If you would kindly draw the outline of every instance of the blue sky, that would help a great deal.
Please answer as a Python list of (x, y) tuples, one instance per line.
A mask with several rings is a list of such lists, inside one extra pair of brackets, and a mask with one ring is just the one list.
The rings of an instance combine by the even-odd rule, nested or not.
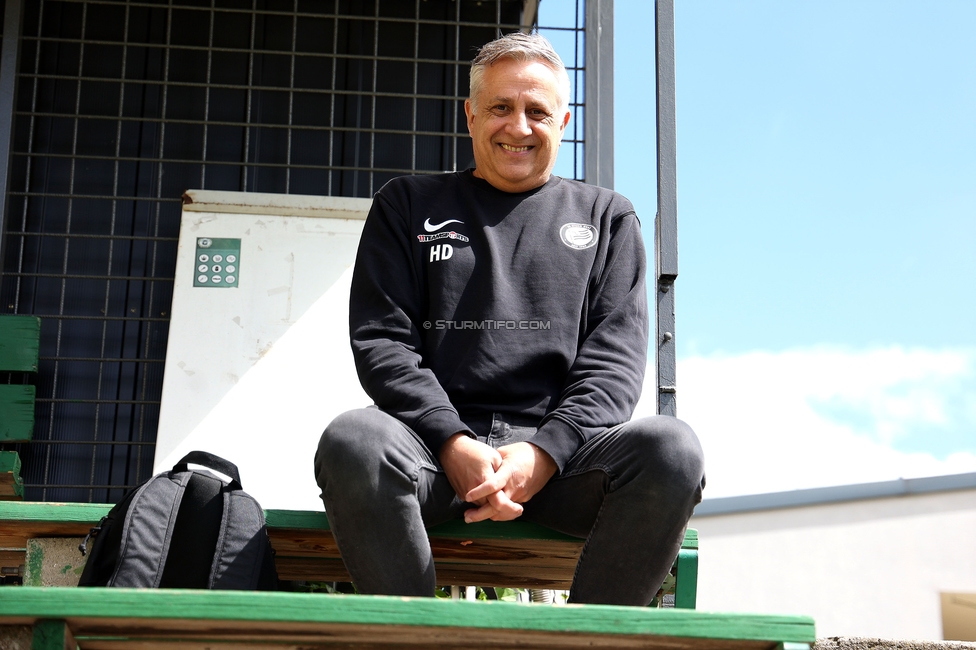
[[(866, 0), (806, 2), (793, 1), (676, 0), (679, 251), (677, 323), (679, 414), (698, 430), (709, 458), (710, 497), (976, 470), (976, 37), (976, 3), (966, 0), (919, 3)], [(655, 200), (653, 1), (615, 0), (615, 187), (634, 201), (651, 245)], [(568, 0), (546, 0), (541, 7), (541, 24), (562, 7)]]

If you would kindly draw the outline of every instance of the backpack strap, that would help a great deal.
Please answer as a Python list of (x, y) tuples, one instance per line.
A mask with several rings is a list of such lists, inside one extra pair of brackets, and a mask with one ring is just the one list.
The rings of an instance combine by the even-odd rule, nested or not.
[(186, 486), (191, 476), (190, 472), (170, 476), (164, 473), (153, 477), (138, 489), (125, 516), (119, 557), (115, 570), (108, 582), (108, 586), (158, 588), (162, 576), (171, 541), (174, 526)]
[(225, 490), (223, 494), (224, 507), (220, 533), (215, 550), (209, 585), (210, 589), (247, 589), (252, 590), (261, 588), (262, 569), (275, 569), (263, 511), (255, 499), (241, 490)]
[(207, 452), (201, 451), (191, 451), (182, 458), (173, 468), (173, 472), (184, 472), (188, 471), (188, 464), (191, 463), (203, 466), (216, 471), (233, 479), (227, 488), (231, 489), (243, 489), (242, 487), (238, 468), (235, 464), (223, 458)]

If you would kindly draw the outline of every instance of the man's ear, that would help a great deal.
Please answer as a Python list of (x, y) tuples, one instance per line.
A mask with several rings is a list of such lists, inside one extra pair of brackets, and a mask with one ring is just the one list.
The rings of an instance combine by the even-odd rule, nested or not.
[(470, 98), (465, 100), (464, 104), (464, 108), (467, 119), (467, 126), (470, 135), (472, 130), (474, 117), (474, 109)]
[(560, 127), (561, 131), (565, 130), (570, 120), (571, 114), (569, 110), (567, 110), (563, 118), (562, 123)]

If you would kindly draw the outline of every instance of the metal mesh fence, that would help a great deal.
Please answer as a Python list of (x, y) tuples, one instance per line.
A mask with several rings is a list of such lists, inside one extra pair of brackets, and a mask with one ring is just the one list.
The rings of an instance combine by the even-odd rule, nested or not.
[[(4, 231), (0, 312), (34, 314), (42, 318), (41, 359), (34, 440), (6, 447), (22, 455), (27, 500), (111, 501), (151, 474), (174, 274), (182, 192), (190, 188), (367, 197), (393, 176), (467, 168), (473, 161), (463, 111), (469, 62), (478, 47), (501, 33), (524, 28), (525, 8), (521, 0), (40, 0), (25, 2)], [(582, 97), (582, 12), (577, 2), (573, 21), (552, 31), (571, 34), (575, 57), (565, 61)], [(573, 148), (573, 162), (561, 174), (582, 177), (582, 137), (578, 130), (563, 146)], [(24, 381), (23, 377), (0, 377), (0, 381)]]

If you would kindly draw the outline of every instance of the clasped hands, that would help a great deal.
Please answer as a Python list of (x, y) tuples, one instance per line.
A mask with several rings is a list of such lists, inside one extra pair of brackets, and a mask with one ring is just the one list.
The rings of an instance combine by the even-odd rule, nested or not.
[(471, 523), (488, 519), (499, 521), (511, 520), (521, 516), (523, 509), (522, 504), (531, 499), (549, 480), (556, 472), (558, 466), (549, 455), (538, 447), (528, 442), (520, 442), (495, 449), (462, 433), (458, 433), (451, 437), (440, 450), (439, 459), (452, 486), (460, 498), (479, 507), (465, 511), (465, 522)]

